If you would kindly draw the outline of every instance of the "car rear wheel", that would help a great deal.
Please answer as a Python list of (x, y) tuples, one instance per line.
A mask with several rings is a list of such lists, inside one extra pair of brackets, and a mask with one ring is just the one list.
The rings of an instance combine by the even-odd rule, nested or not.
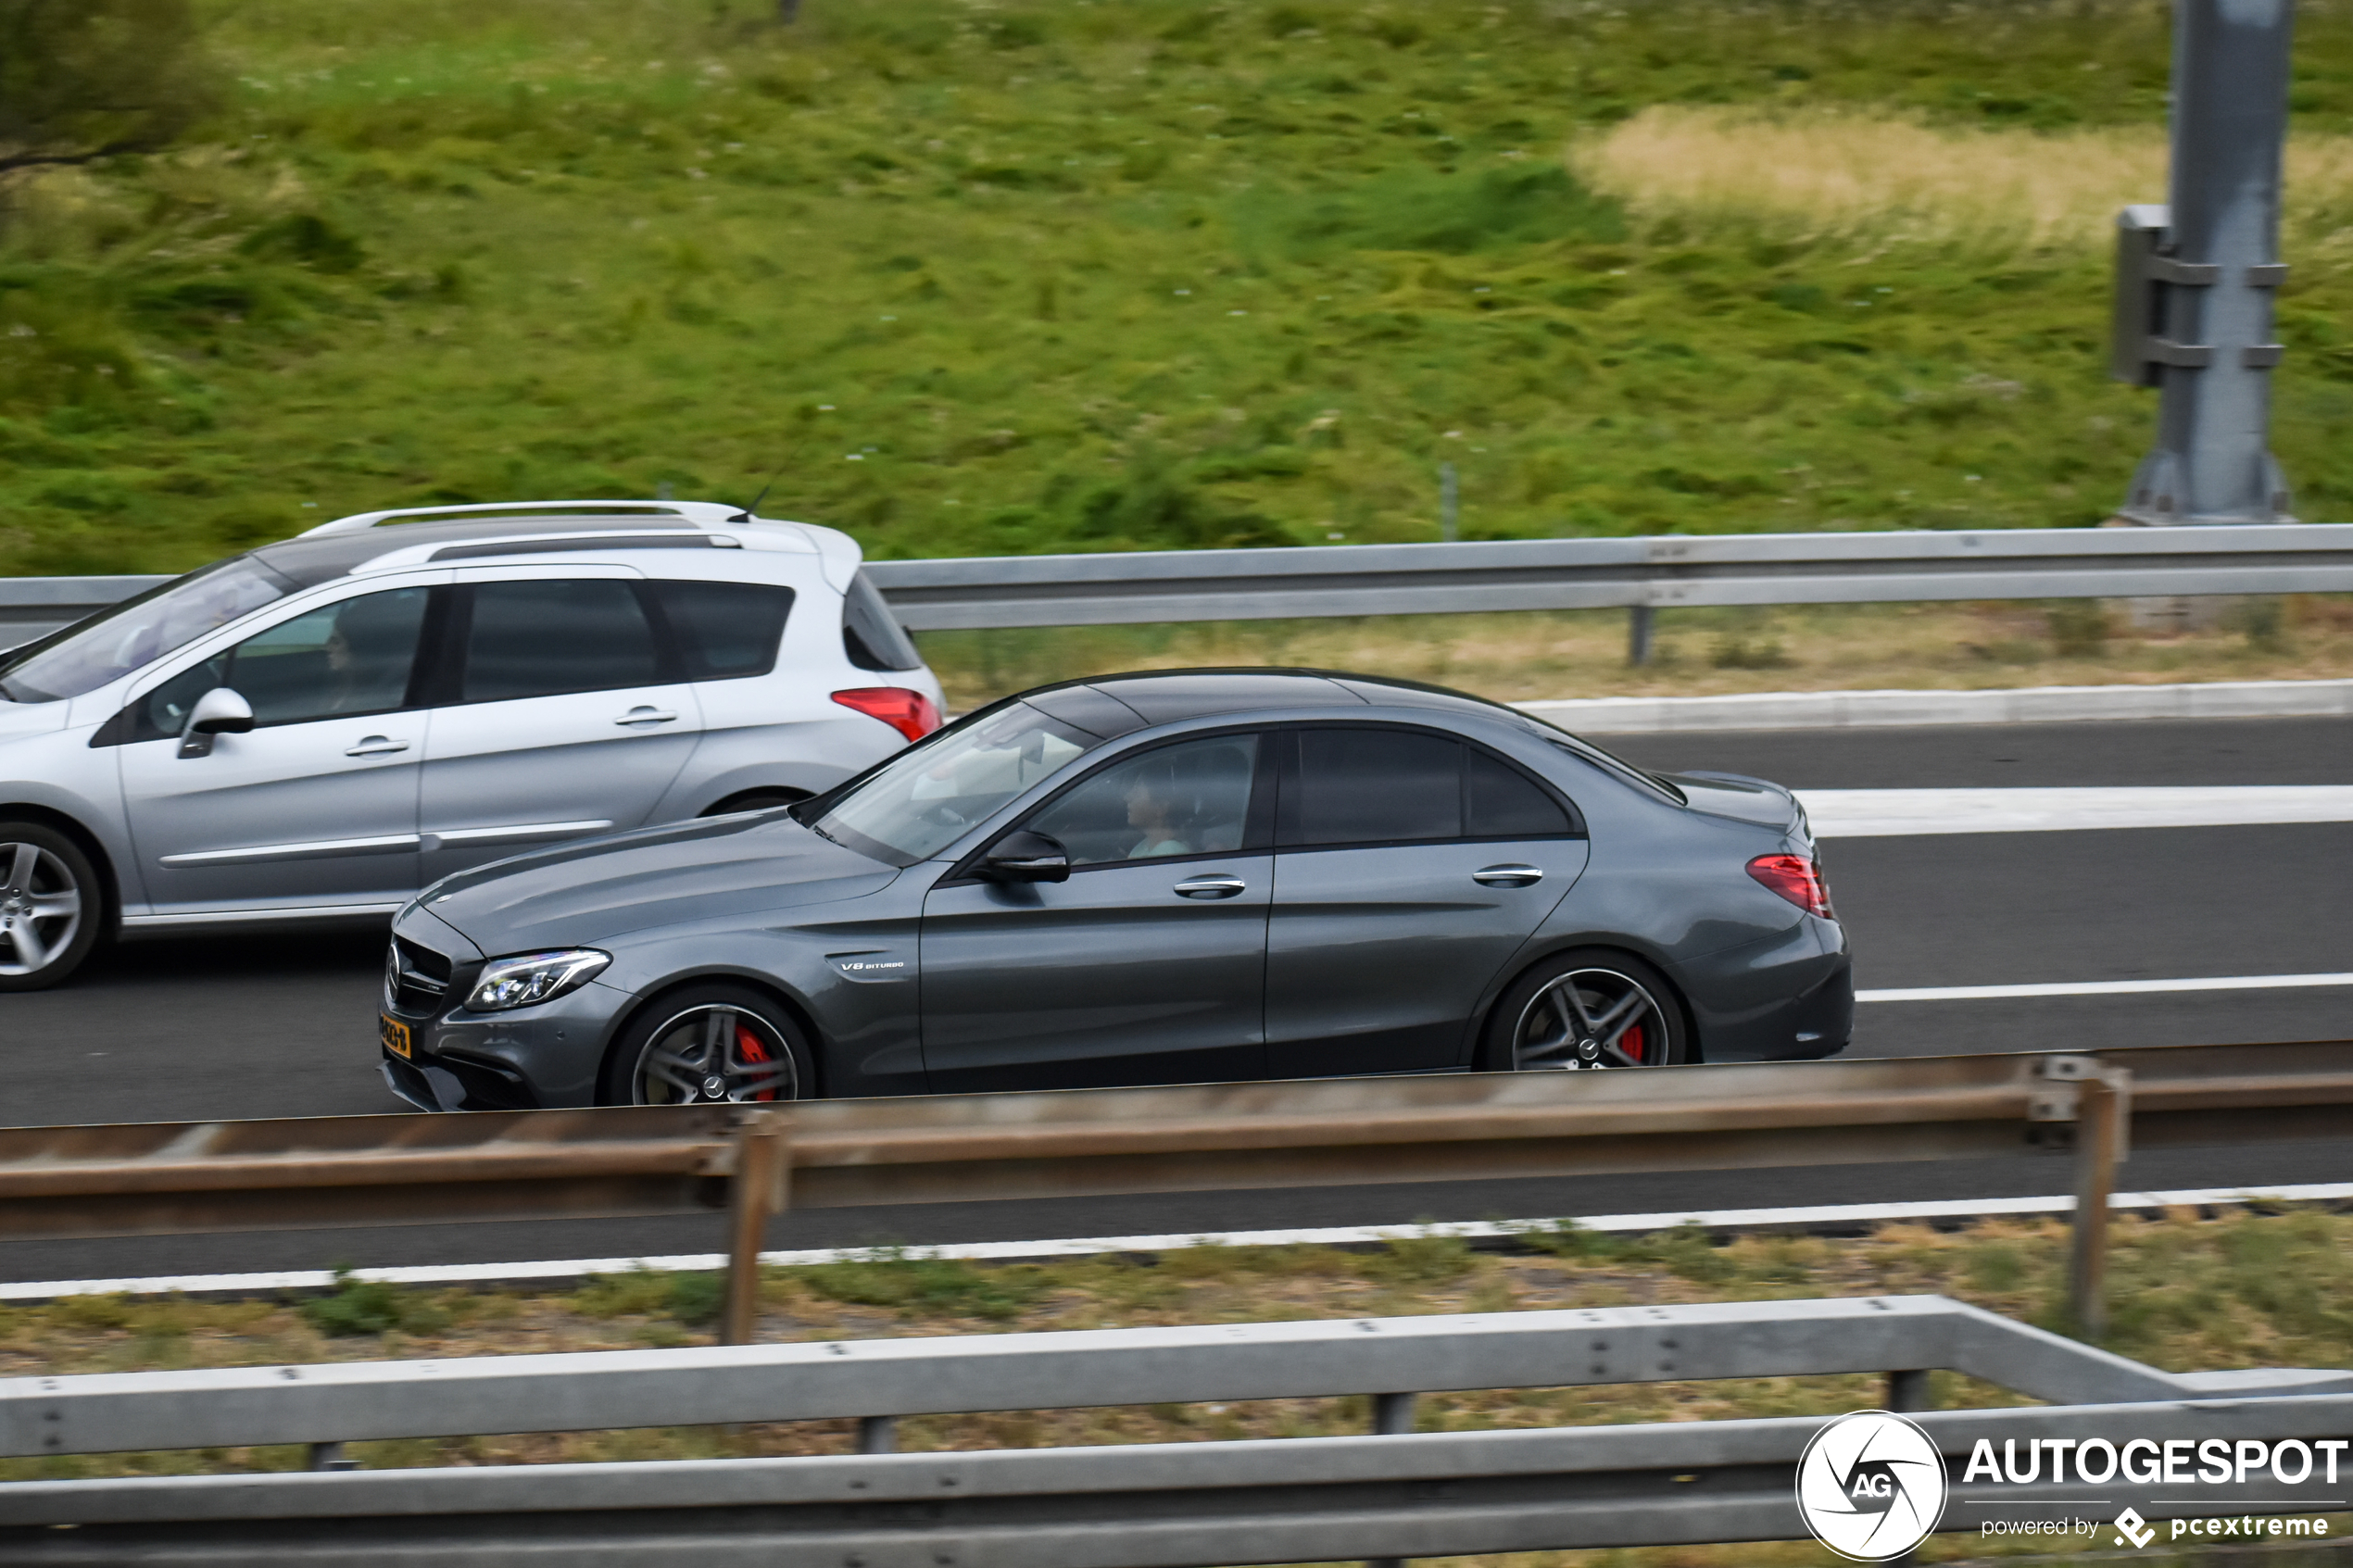
[(807, 1098), (814, 1094), (813, 1065), (798, 1026), (770, 999), (747, 986), (714, 985), (688, 988), (657, 1002), (625, 1031), (610, 1060), (606, 1102), (643, 1105), (777, 1102)]
[(71, 837), (44, 823), (0, 820), (0, 991), (29, 991), (58, 984), (80, 967), (96, 944), (102, 926), (104, 895), (99, 877), (86, 854)]
[(1687, 1027), (1671, 986), (1655, 968), (1629, 955), (1604, 950), (1581, 950), (1560, 955), (1535, 967), (1508, 989), (1491, 1016), (1480, 1063), (1485, 1070), (1532, 1072), (1658, 1066), (1692, 1060)]

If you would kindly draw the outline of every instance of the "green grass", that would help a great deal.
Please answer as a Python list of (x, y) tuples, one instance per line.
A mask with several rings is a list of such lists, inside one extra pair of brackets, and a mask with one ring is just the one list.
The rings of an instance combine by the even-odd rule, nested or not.
[[(210, 0), (228, 107), (181, 152), (19, 183), (0, 232), (0, 570), (26, 572), (177, 569), (348, 509), (575, 493), (749, 498), (774, 474), (768, 511), (847, 527), (877, 556), (1435, 538), (1437, 465), (1458, 465), (1466, 536), (2092, 523), (2117, 499), (2151, 425), (2148, 397), (2102, 379), (2106, 264), (2095, 254), (1873, 246), (1629, 215), (1565, 172), (1567, 142), (1654, 103), (1864, 106), (2026, 131), (2161, 120), (2166, 8), (2153, 0), (1545, 3), (810, 0), (798, 29), (774, 28), (765, 0), (648, 6), (616, 0)], [(2334, 516), (2353, 494), (2353, 357), (2337, 347), (2353, 278), (2324, 248), (2286, 290), (2276, 444), (2308, 516)], [(2316, 0), (2298, 8), (2297, 123), (2315, 133), (2353, 129), (2353, 4)]]

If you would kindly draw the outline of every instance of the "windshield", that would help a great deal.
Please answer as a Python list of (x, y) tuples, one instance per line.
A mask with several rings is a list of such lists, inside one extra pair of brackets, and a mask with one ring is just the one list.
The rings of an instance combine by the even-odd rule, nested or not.
[(293, 583), (248, 558), (233, 558), (167, 583), (0, 658), (0, 696), (13, 702), (47, 702), (81, 696), (162, 658), (203, 635), (286, 595)]
[(1018, 702), (974, 725), (950, 727), (898, 756), (827, 809), (812, 824), (816, 831), (849, 847), (903, 867), (931, 858), (1021, 793), (1102, 742), (1099, 739)]

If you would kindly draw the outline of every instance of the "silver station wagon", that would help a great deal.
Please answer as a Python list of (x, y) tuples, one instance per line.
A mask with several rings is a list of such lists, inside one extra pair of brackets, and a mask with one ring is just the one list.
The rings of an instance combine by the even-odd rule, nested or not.
[(66, 978), (107, 935), (386, 918), (433, 881), (527, 847), (676, 820), (771, 807), (824, 791), (939, 725), (941, 689), (861, 570), (861, 547), (844, 533), (705, 503), (559, 502), (359, 514), (199, 570), (4, 655), (0, 669), (0, 990), (34, 989)]

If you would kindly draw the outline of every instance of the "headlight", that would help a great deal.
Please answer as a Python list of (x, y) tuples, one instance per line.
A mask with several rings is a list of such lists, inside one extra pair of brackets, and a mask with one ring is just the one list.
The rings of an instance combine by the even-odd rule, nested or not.
[(475, 1011), (505, 1010), (546, 1001), (574, 989), (606, 968), (611, 962), (610, 954), (590, 949), (577, 949), (522, 955), (493, 960), (485, 967), (465, 1007)]

